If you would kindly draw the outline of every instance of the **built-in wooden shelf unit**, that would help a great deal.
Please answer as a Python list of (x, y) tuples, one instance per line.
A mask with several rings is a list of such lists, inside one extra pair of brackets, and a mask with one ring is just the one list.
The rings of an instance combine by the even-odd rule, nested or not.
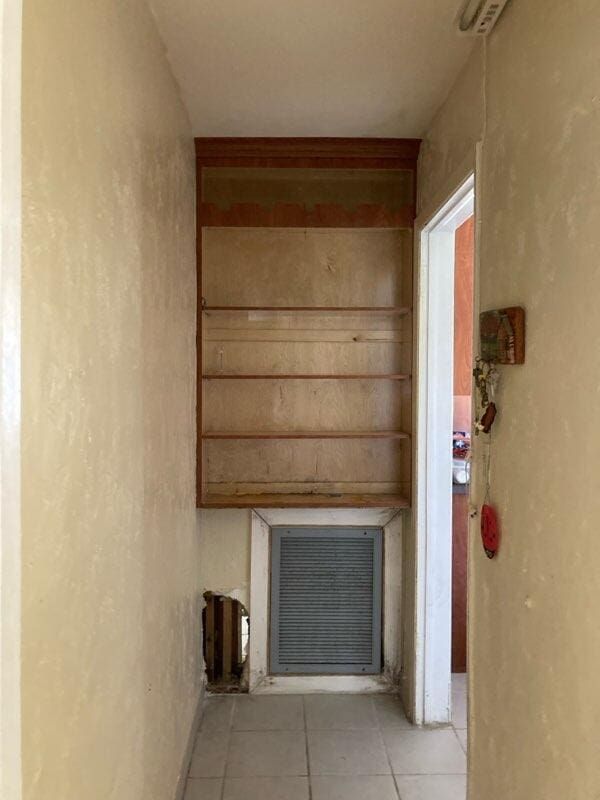
[(198, 506), (206, 508), (404, 508), (410, 506), (412, 406), (412, 259), (418, 140), (362, 139), (197, 139), (198, 245)]

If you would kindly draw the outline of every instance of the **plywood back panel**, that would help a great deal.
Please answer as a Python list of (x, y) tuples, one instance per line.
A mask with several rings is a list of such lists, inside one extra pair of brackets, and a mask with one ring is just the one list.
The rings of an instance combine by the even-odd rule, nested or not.
[(353, 210), (363, 205), (377, 205), (394, 212), (413, 203), (413, 171), (405, 169), (371, 169), (367, 170), (337, 169), (229, 167), (208, 167), (203, 170), (202, 187), (203, 202), (225, 210), (237, 204), (253, 204), (269, 208), (282, 204), (297, 204), (311, 209), (319, 205), (335, 205), (348, 210)]
[(244, 440), (204, 441), (206, 471), (211, 482), (256, 483), (285, 482), (290, 483), (323, 482), (344, 483), (395, 482), (401, 470), (403, 443), (395, 440), (289, 440)]
[[(206, 381), (204, 387), (204, 429), (208, 431), (231, 430), (319, 430), (328, 431), (404, 429), (402, 415), (403, 405), (410, 410), (410, 386), (402, 382), (384, 381), (291, 380), (277, 381), (271, 379), (246, 381)], [(404, 404), (402, 397), (409, 397)]]
[(202, 236), (203, 295), (208, 305), (309, 306), (381, 306), (410, 305), (411, 299), (402, 294), (402, 263), (410, 258), (412, 236), (410, 230), (242, 228), (205, 228)]
[(327, 370), (336, 374), (381, 372), (379, 373), (400, 373), (402, 362), (401, 348), (394, 343), (378, 342), (287, 342), (281, 340), (273, 342), (206, 342), (204, 352), (204, 365), (207, 373), (245, 374), (286, 373), (292, 369), (299, 374), (322, 374)]

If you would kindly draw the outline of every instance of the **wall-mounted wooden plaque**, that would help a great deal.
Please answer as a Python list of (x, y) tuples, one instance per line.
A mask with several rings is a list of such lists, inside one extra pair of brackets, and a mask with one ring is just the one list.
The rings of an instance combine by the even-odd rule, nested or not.
[(525, 358), (525, 310), (520, 306), (487, 311), (480, 314), (480, 354), (483, 361), (504, 365), (524, 364)]

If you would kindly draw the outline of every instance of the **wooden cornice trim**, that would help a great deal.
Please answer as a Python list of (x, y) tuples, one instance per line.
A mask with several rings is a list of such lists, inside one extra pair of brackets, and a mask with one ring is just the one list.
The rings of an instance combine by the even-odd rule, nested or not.
[(216, 159), (295, 159), (299, 158), (316, 159), (382, 159), (416, 161), (419, 151), (421, 140), (417, 139), (389, 138), (351, 138), (287, 137), (283, 138), (263, 137), (250, 138), (244, 137), (195, 137), (196, 157), (201, 160)]

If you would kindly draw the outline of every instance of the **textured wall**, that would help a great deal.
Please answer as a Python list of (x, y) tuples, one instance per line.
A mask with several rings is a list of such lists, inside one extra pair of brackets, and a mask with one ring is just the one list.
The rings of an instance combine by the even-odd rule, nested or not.
[(23, 139), (24, 236), (23, 291), (23, 698), (24, 796), (27, 800), (136, 800), (172, 798), (201, 687), (197, 575), (199, 566), (194, 504), (195, 369), (194, 155), (189, 125), (150, 14), (142, 0), (121, 3), (116, 0), (27, 0), (24, 5)]
[(209, 591), (233, 597), (241, 602), (248, 611), (250, 610), (250, 555), (251, 533), (251, 511), (247, 509), (205, 509), (198, 512), (198, 529), (202, 531), (201, 541), (201, 592)]
[[(598, 74), (600, 69), (597, 30), (600, 8), (599, 0), (579, 0), (569, 5), (532, 0), (511, 3), (487, 44), (487, 122), (481, 179), (481, 308), (523, 303), (527, 310), (527, 349), (525, 366), (502, 368), (498, 403), (500, 411), (493, 436), (492, 499), (500, 513), (503, 535), (502, 549), (496, 560), (488, 562), (473, 529), (470, 582), (470, 659), (471, 679), (470, 800), (595, 800), (600, 796), (600, 763), (598, 756), (600, 630), (596, 614), (600, 592), (600, 547), (598, 543), (600, 440), (590, 414), (599, 395), (600, 349), (596, 346), (600, 276), (600, 179)], [(421, 169), (422, 191), (431, 198), (448, 180), (454, 165), (473, 147), (473, 105), (483, 101), (465, 88), (477, 84), (477, 75), (466, 72), (429, 131)], [(474, 499), (483, 500), (480, 486)], [(473, 59), (471, 70), (481, 69)]]
[(484, 76), (484, 43), (478, 40), (466, 64), (451, 89), (445, 102), (439, 110), (424, 136), (420, 152), (417, 186), (419, 211), (429, 207), (433, 201), (446, 199), (440, 192), (447, 181), (466, 159), (473, 158), (475, 145), (480, 139), (483, 127), (484, 110), (482, 99)]

